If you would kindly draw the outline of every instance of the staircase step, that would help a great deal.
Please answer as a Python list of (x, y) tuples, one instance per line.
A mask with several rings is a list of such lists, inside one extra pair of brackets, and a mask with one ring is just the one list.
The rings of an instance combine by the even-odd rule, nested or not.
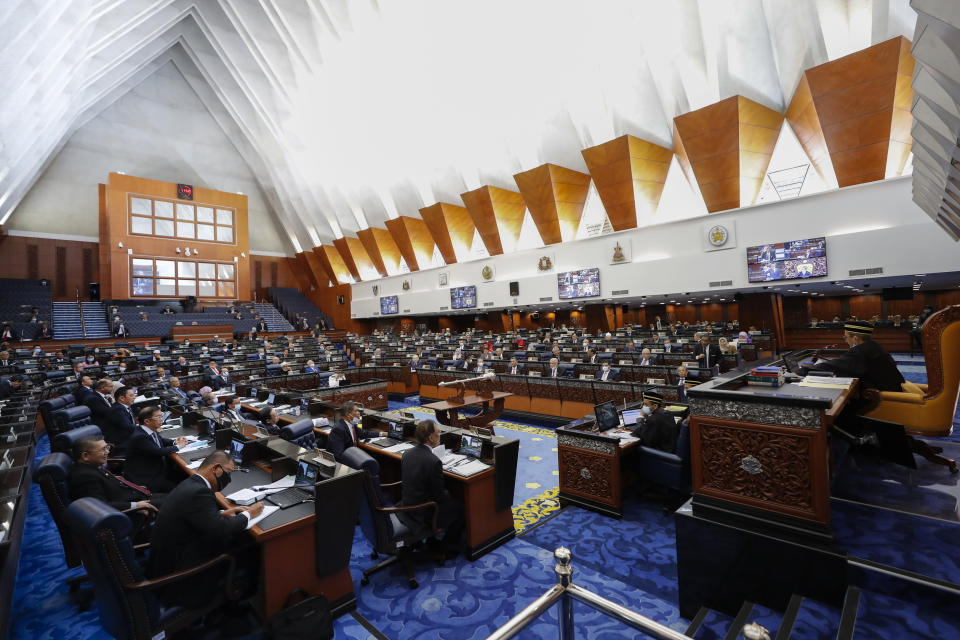
[(905, 600), (870, 591), (861, 591), (852, 640), (864, 640), (876, 638), (910, 638), (910, 640), (939, 640), (957, 637), (960, 626), (960, 613), (956, 606), (946, 606), (942, 603), (922, 596)]
[(694, 620), (688, 628), (685, 634), (699, 640), (722, 640), (733, 621), (731, 617), (712, 609), (701, 607), (701, 608)]
[(779, 632), (775, 640), (819, 640), (832, 637), (840, 626), (841, 612), (838, 608), (830, 606), (808, 598), (801, 598), (795, 619), (788, 635), (782, 636)]
[(728, 628), (723, 640), (737, 640), (740, 636), (743, 628), (752, 614), (754, 604), (746, 600), (742, 605), (735, 618)]
[(855, 630), (859, 607), (861, 590), (859, 588), (851, 586), (847, 590), (843, 605), (839, 627), (836, 636), (837, 640), (852, 640)]

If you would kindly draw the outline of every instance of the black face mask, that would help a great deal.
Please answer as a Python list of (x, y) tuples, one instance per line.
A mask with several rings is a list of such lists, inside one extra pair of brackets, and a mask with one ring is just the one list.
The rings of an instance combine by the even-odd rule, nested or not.
[(216, 479), (217, 485), (217, 491), (222, 492), (230, 484), (231, 478), (231, 474), (225, 471)]

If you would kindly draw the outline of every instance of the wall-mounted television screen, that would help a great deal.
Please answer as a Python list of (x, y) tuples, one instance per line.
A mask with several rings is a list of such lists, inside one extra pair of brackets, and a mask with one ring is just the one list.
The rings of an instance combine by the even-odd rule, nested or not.
[(558, 274), (558, 279), (559, 299), (568, 299), (600, 296), (599, 268), (589, 268), (587, 269), (578, 270)]
[(748, 247), (747, 254), (748, 278), (749, 282), (761, 282), (827, 276), (827, 261), (825, 237), (807, 239)]
[(460, 309), (473, 308), (477, 306), (476, 285), (468, 285), (470, 286), (455, 287), (450, 289), (451, 303), (451, 309)]
[(380, 297), (381, 315), (393, 314), (397, 314), (399, 310), (398, 296), (392, 296)]

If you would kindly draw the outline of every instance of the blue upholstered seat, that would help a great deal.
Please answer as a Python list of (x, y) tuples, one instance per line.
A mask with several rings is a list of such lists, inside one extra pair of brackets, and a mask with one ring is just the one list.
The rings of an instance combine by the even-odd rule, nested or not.
[(313, 422), (312, 418), (304, 418), (281, 428), (280, 433), (281, 438), (308, 449), (314, 449), (316, 442), (316, 438), (313, 426)]

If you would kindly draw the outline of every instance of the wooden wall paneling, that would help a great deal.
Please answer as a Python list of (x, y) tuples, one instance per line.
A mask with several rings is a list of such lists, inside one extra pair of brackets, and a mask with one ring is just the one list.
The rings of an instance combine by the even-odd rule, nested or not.
[(412, 271), (429, 268), (432, 262), (434, 242), (425, 222), (420, 219), (407, 216), (401, 216), (397, 218), (386, 221), (386, 225), (408, 267)]
[(652, 216), (657, 210), (673, 154), (671, 150), (628, 134), (604, 143), (581, 151), (611, 224), (616, 231), (635, 228), (639, 217)]
[(832, 321), (834, 317), (840, 317), (841, 320), (844, 319), (842, 315), (843, 310), (841, 297), (819, 297), (811, 299), (810, 310), (810, 320), (815, 318), (819, 321)]
[(710, 322), (723, 322), (723, 305), (716, 303), (709, 303), (707, 304), (698, 305), (698, 308), (701, 321)]
[(305, 275), (309, 282), (309, 290), (318, 289), (328, 286), (330, 281), (329, 276), (320, 264), (318, 258), (310, 251), (301, 251), (296, 254), (297, 265), (301, 272)]
[(742, 96), (733, 97), (674, 118), (674, 139), (681, 141), (683, 153), (677, 156), (688, 177), (692, 172), (709, 213), (753, 204), (757, 197), (782, 125), (783, 115)]
[(248, 204), (247, 196), (195, 186), (193, 204), (227, 208), (234, 210), (234, 243), (230, 244), (184, 239), (134, 235), (129, 232), (128, 193), (177, 201), (177, 184), (115, 173), (110, 173), (105, 188), (101, 189), (100, 277), (102, 298), (130, 299), (130, 265), (128, 251), (135, 255), (177, 258), (177, 248), (201, 248), (201, 259), (235, 263), (236, 281), (235, 295), (239, 298), (251, 290), (250, 281), (251, 270), (249, 244)]
[[(308, 298), (327, 315), (332, 318), (334, 325), (336, 329), (365, 334), (370, 332), (370, 328), (374, 323), (369, 324), (363, 321), (351, 319), (352, 287), (348, 284), (340, 284), (321, 288), (308, 294)], [(344, 303), (340, 304), (337, 299), (342, 295)]]
[(349, 284), (351, 275), (345, 263), (336, 248), (330, 245), (322, 245), (314, 248), (313, 252), (319, 259), (324, 268), (330, 276), (330, 280), (335, 284)]
[(26, 254), (27, 258), (27, 278), (34, 279), (39, 278), (39, 246), (35, 243), (29, 243), (27, 246), (27, 250)]
[(548, 245), (573, 240), (579, 226), (588, 192), (591, 178), (588, 174), (552, 164), (545, 164), (530, 170), (515, 174), (514, 179), (544, 244)]
[(258, 292), (263, 289), (262, 278), (262, 270), (263, 262), (260, 260), (255, 258), (253, 259), (254, 269), (254, 278), (253, 276), (254, 284), (254, 290)]
[(333, 245), (350, 274), (358, 283), (361, 279), (358, 268), (349, 249), (346, 238), (341, 238), (333, 240)]
[(292, 277), (296, 282), (296, 286), (305, 294), (311, 290), (311, 282), (312, 278), (310, 274), (310, 269), (300, 257), (295, 256), (283, 259)]
[(952, 305), (960, 305), (960, 290), (950, 290), (936, 293), (936, 301), (935, 310), (939, 310)]
[(447, 264), (452, 264), (458, 262), (458, 254), (464, 258), (469, 255), (475, 230), (475, 226), (469, 213), (465, 207), (447, 203), (437, 203), (419, 210), (422, 218)]
[[(98, 272), (96, 253), (98, 248), (97, 243), (23, 236), (4, 236), (0, 241), (0, 273), (3, 277), (18, 278), (48, 279), (51, 283), (51, 298), (56, 301), (75, 300), (78, 287), (82, 298), (88, 299), (88, 284), (97, 280)], [(30, 258), (31, 254), (35, 255), (35, 259)], [(58, 259), (64, 261), (58, 265)]]
[(800, 328), (808, 326), (810, 321), (809, 312), (811, 299), (806, 297), (800, 297), (790, 296), (783, 299), (784, 322), (785, 328)]
[(874, 316), (881, 314), (881, 294), (865, 295), (851, 296), (849, 301), (850, 307), (850, 314), (861, 320), (868, 320)]
[(901, 174), (912, 144), (910, 133), (912, 118), (909, 111), (912, 100), (911, 78), (913, 69), (913, 61), (910, 51), (910, 41), (901, 36), (807, 70), (804, 74), (838, 183), (840, 187), (878, 180)]
[(786, 118), (815, 169), (828, 188), (836, 188), (838, 185), (832, 162), (806, 75), (804, 73), (787, 109)]
[(100, 183), (98, 187), (98, 208), (99, 232), (98, 257), (99, 271), (98, 278), (100, 286), (100, 295), (103, 300), (112, 299), (113, 295), (112, 279), (110, 275), (110, 263), (112, 252), (109, 244), (110, 240), (109, 230), (110, 226), (110, 217), (108, 211), (108, 204), (110, 191), (106, 184)]
[(904, 319), (910, 315), (919, 315), (922, 311), (925, 301), (925, 295), (921, 293), (914, 293), (912, 300), (891, 300), (886, 303), (888, 315), (901, 315)]
[(94, 281), (94, 272), (93, 249), (88, 247), (81, 249), (82, 253), (82, 284), (87, 285), (81, 288), (81, 297), (87, 297), (88, 293), (87, 289), (90, 283)]
[(499, 255), (503, 253), (503, 242), (500, 234), (504, 233), (512, 240), (511, 244), (515, 244), (521, 229), (526, 206), (523, 196), (519, 193), (487, 185), (460, 195), (490, 255)]
[(67, 248), (64, 246), (55, 246), (55, 277), (53, 281), (53, 295), (56, 297), (65, 297), (67, 292)]
[(278, 263), (274, 261), (270, 263), (270, 287), (278, 287)]

